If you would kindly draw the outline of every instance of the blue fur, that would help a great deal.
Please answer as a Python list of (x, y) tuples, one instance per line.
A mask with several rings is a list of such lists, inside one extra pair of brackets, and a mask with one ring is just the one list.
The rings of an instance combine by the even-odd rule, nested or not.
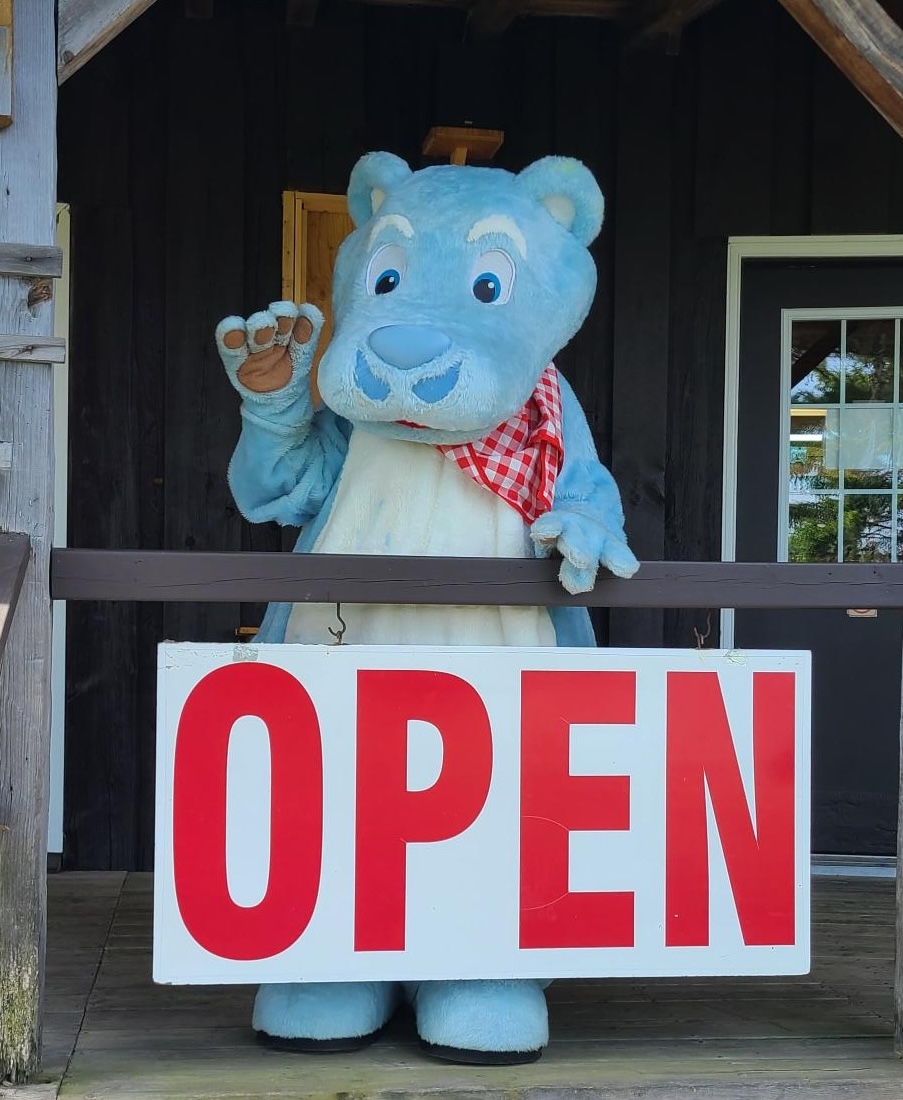
[[(217, 342), (230, 379), (242, 397), (242, 434), (230, 464), (229, 479), (237, 503), (247, 519), (303, 526), (295, 551), (310, 553), (333, 508), (352, 431), (360, 430), (425, 444), (453, 444), (479, 439), (518, 411), (530, 397), (543, 370), (580, 327), (592, 301), (597, 276), (587, 248), (601, 227), (604, 200), (587, 168), (569, 158), (547, 157), (516, 175), (498, 170), (443, 165), (414, 173), (391, 153), (364, 156), (352, 172), (348, 197), (355, 230), (340, 247), (333, 288), (334, 334), (319, 366), (318, 384), (326, 407), (314, 410), (308, 377), (323, 318), (312, 306), (299, 307), (315, 331), (305, 345), (287, 339), (293, 376), (281, 390), (264, 394), (249, 391), (237, 377), (250, 347), (227, 348), (225, 335), (243, 327), (253, 348), (255, 334), (299, 312), (291, 303), (278, 303), (247, 320), (229, 318), (217, 328)], [(564, 458), (551, 508), (530, 529), (537, 556), (561, 555), (560, 580), (570, 593), (591, 590), (600, 565), (628, 577), (638, 566), (625, 541), (619, 492), (610, 474), (599, 462), (585, 417), (568, 383), (562, 378)], [(547, 1042), (547, 1019), (541, 983), (530, 981), (412, 983), (408, 988), (422, 1038), (433, 1045), (479, 1051), (533, 1052)], [(377, 1028), (393, 1002), (392, 985), (353, 983), (327, 986), (262, 986), (253, 1018), (257, 1029), (285, 1037), (337, 1038)], [(559, 646), (595, 644), (584, 608), (555, 608), (550, 611)], [(258, 640), (283, 642), (291, 608), (284, 604), (269, 607)]]

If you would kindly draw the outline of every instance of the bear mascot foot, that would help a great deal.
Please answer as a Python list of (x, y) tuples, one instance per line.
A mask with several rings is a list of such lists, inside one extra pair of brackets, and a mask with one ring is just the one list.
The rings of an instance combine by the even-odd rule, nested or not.
[(348, 983), (303, 983), (265, 984), (259, 988), (254, 1007), (252, 1025), (262, 1043), (275, 1049), (311, 1053), (351, 1052), (367, 1046), (377, 1038), (392, 1016), (400, 1000), (401, 986), (391, 982), (352, 982)]
[(418, 1032), (424, 1052), (443, 1061), (479, 1065), (509, 1065), (533, 1062), (539, 1058), (548, 1041), (548, 1017), (543, 982), (531, 980), (472, 980), (468, 981), (438, 981), (421, 983), (412, 998)]

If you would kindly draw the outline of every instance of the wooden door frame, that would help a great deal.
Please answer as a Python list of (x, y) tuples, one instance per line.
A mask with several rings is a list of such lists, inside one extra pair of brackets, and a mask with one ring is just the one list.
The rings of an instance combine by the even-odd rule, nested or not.
[[(790, 236), (737, 236), (728, 239), (726, 291), (727, 298), (725, 352), (721, 561), (728, 562), (736, 561), (737, 507), (737, 479), (739, 412), (740, 322), (743, 262), (756, 259), (873, 259), (899, 257), (903, 262), (903, 234), (878, 235)], [(724, 649), (734, 646), (734, 609), (721, 609), (721, 644)]]

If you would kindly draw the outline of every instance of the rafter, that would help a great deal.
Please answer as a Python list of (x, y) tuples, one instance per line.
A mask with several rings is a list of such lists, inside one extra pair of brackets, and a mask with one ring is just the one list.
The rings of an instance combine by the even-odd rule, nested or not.
[(718, 4), (722, 0), (643, 0), (625, 14), (624, 22), (628, 30), (628, 41), (630, 45), (641, 45), (651, 41), (670, 38), (680, 34), (684, 27)]
[(60, 84), (80, 68), (154, 3), (154, 0), (58, 0), (57, 75)]
[(780, 0), (782, 5), (865, 97), (899, 134), (903, 137), (903, 31), (877, 0)]

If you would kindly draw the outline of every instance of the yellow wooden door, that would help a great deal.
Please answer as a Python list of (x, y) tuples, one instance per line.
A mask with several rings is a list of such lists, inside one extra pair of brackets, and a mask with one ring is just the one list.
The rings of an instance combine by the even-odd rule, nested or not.
[(320, 359), (331, 337), (333, 323), (331, 297), (333, 269), (340, 244), (353, 228), (345, 196), (289, 191), (283, 193), (283, 269), (282, 290), (283, 298), (297, 303), (308, 302), (317, 306), (324, 314), (325, 322), (316, 353), (311, 378), (311, 386), (315, 401), (320, 401), (316, 383), (316, 374)]

